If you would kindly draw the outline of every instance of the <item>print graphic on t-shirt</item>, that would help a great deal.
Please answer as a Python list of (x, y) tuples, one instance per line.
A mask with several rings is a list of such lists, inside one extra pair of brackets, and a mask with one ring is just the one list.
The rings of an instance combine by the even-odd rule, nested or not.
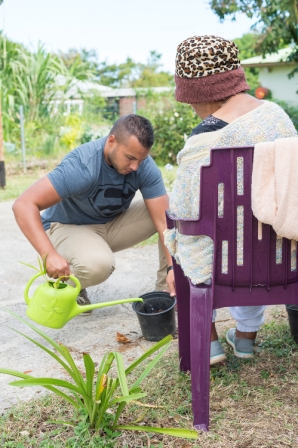
[(98, 186), (96, 190), (92, 196), (88, 198), (89, 202), (94, 209), (103, 217), (108, 218), (113, 217), (125, 210), (127, 210), (135, 194), (135, 190), (134, 186), (127, 182), (123, 184), (113, 185), (110, 184)]

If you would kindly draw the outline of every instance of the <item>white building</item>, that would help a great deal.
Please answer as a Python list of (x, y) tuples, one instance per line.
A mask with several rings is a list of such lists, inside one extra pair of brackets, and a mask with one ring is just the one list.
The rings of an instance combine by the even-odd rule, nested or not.
[[(113, 88), (90, 81), (82, 81), (74, 79), (69, 84), (68, 88), (65, 94), (57, 94), (55, 100), (50, 101), (50, 103), (53, 113), (56, 113), (62, 101), (65, 106), (65, 114), (67, 115), (75, 111), (81, 114), (83, 110), (84, 101), (84, 97), (93, 95), (96, 93), (105, 98), (114, 104), (120, 116), (132, 113), (136, 113), (141, 108), (145, 106), (146, 102), (145, 95), (149, 92), (159, 93), (170, 92), (174, 92), (174, 87), (161, 87), (139, 88)], [(66, 85), (66, 78), (62, 75), (57, 75), (57, 84), (63, 87)]]
[[(50, 101), (50, 105), (54, 115), (58, 110), (59, 105), (60, 105), (62, 101), (65, 106), (65, 114), (76, 111), (80, 114), (82, 113), (84, 101), (83, 97), (87, 95), (92, 95), (96, 92), (101, 95), (105, 92), (112, 92), (115, 90), (113, 88), (89, 81), (84, 81), (73, 79), (69, 84), (66, 93), (63, 94), (60, 92), (56, 94), (56, 99)], [(59, 86), (64, 87), (67, 83), (67, 79), (62, 75), (57, 75), (56, 81)]]
[(267, 54), (265, 57), (259, 56), (247, 59), (241, 61), (241, 65), (245, 68), (255, 67), (259, 69), (259, 79), (260, 87), (266, 88), (270, 90), (273, 99), (284, 101), (292, 105), (298, 105), (298, 72), (293, 77), (289, 79), (288, 75), (292, 72), (294, 68), (298, 66), (298, 62), (289, 62), (287, 59), (292, 50), (289, 46), (276, 52), (278, 53)]

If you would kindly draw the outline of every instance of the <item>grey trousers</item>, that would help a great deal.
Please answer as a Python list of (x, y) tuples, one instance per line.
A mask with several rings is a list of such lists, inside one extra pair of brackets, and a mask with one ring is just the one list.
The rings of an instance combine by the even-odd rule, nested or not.
[[(151, 219), (145, 204), (142, 198), (133, 200), (128, 210), (121, 214), (112, 221), (106, 224), (84, 225), (68, 225), (54, 222), (46, 232), (50, 240), (57, 252), (69, 262), (72, 273), (79, 279), (82, 289), (91, 286), (99, 284), (105, 281), (115, 269), (115, 262), (114, 253), (128, 248), (145, 240), (156, 233), (156, 229)], [(157, 290), (167, 289), (166, 280), (166, 276), (167, 262), (159, 238), (159, 268), (155, 288)]]

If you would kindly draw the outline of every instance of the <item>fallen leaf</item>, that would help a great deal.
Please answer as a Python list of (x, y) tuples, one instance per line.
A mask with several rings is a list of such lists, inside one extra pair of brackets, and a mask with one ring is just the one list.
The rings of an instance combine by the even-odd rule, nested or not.
[(116, 338), (117, 342), (124, 344), (130, 343), (132, 341), (130, 340), (124, 335), (118, 332), (116, 334)]
[(136, 404), (138, 404), (140, 406), (151, 408), (163, 408), (166, 406), (158, 406), (149, 404), (145, 404), (139, 401), (136, 400), (132, 401)]
[(144, 420), (144, 418), (146, 415), (148, 411), (147, 409), (143, 414), (140, 415), (137, 419), (132, 422), (134, 424), (138, 423)]
[(179, 423), (181, 419), (179, 415), (178, 416), (174, 415), (173, 416), (169, 416), (170, 419), (174, 419), (175, 421)]
[(24, 436), (29, 436), (30, 433), (28, 431), (24, 430), (25, 431), (21, 431), (20, 434)]

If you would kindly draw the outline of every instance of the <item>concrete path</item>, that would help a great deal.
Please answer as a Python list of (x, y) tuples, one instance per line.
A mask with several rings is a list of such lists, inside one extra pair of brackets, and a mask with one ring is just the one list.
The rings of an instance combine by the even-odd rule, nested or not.
[[(125, 304), (93, 311), (91, 316), (79, 316), (71, 320), (61, 330), (54, 330), (39, 326), (43, 330), (51, 337), (67, 346), (70, 350), (79, 367), (83, 367), (82, 352), (89, 352), (95, 362), (99, 363), (105, 351), (117, 350), (123, 353), (126, 365), (130, 363), (153, 344), (143, 339), (137, 318), (130, 304)], [(38, 265), (35, 251), (24, 237), (16, 224), (11, 210), (12, 202), (1, 202), (0, 207), (0, 305), (8, 308), (22, 317), (26, 317), (26, 306), (23, 296), (25, 285), (35, 272), (31, 269), (18, 263), (19, 260)], [(88, 290), (92, 303), (115, 300), (123, 298), (137, 297), (154, 289), (156, 271), (158, 266), (157, 245), (147, 246), (140, 248), (134, 248), (123, 251), (116, 254), (116, 270), (106, 282)], [(54, 376), (63, 379), (63, 371), (56, 362), (37, 347), (13, 330), (14, 329), (35, 337), (34, 333), (30, 329), (7, 312), (0, 308), (0, 367), (13, 369), (29, 373), (34, 376)], [(0, 414), (19, 401), (28, 400), (46, 392), (41, 388), (16, 388), (8, 385), (14, 378), (0, 373)], [(224, 309), (218, 311), (219, 329), (234, 325), (228, 310)], [(124, 345), (117, 342), (116, 335), (117, 331), (123, 334), (133, 342)], [(41, 337), (36, 337), (38, 341), (42, 342)], [(176, 339), (172, 344), (178, 344)]]

